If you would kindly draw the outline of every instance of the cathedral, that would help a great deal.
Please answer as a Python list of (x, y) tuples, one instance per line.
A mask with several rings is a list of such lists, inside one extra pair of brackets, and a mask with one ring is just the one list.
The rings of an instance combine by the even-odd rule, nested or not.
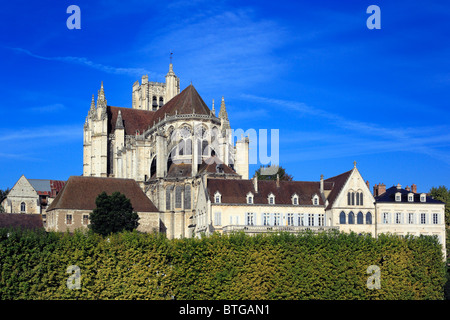
[(186, 236), (194, 234), (196, 213), (194, 208), (202, 181), (207, 177), (213, 176), (228, 179), (248, 179), (248, 138), (243, 138), (234, 143), (224, 99), (222, 98), (217, 116), (213, 100), (210, 110), (192, 84), (180, 92), (180, 81), (174, 72), (171, 62), (164, 83), (148, 81), (148, 76), (143, 76), (140, 85), (137, 80), (132, 87), (132, 108), (108, 106), (104, 88), (102, 83), (96, 101), (94, 96), (84, 125), (83, 164), (83, 177), (109, 177), (135, 180), (161, 213), (161, 228), (169, 237)]

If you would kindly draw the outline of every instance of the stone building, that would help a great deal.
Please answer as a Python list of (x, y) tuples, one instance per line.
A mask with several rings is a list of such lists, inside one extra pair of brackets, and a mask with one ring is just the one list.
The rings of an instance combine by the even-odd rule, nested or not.
[(115, 192), (119, 192), (125, 195), (131, 202), (133, 209), (139, 214), (139, 222), (138, 231), (147, 232), (160, 232), (160, 220), (159, 211), (134, 180), (130, 179), (121, 179), (94, 177), (85, 177), (71, 176), (66, 185), (47, 209), (47, 223), (46, 230), (51, 231), (67, 231), (72, 232), (76, 229), (81, 228), (88, 228), (90, 214), (96, 207), (95, 201), (98, 195), (105, 191), (109, 195)]
[(45, 213), (47, 208), (52, 202), (64, 186), (65, 182), (66, 181), (41, 179), (27, 179), (23, 174), (9, 192), (6, 198), (3, 200), (2, 205), (6, 213), (40, 214), (45, 225), (46, 217)]
[[(248, 179), (248, 138), (243, 137), (235, 146), (223, 96), (217, 117), (213, 101), (211, 110), (205, 103), (192, 84), (179, 93), (179, 80), (174, 73), (172, 64), (170, 64), (165, 83), (149, 82), (145, 76), (140, 86), (135, 83), (133, 87), (133, 108), (112, 107), (107, 104), (103, 83), (99, 91), (96, 105), (93, 97), (84, 128), (83, 176), (124, 178), (135, 180), (141, 187), (161, 213), (161, 224), (165, 226), (164, 230), (169, 237), (189, 236), (193, 234), (194, 205), (197, 201), (197, 190), (202, 176), (223, 172), (235, 178)], [(158, 105), (149, 105), (151, 96), (157, 97)]]

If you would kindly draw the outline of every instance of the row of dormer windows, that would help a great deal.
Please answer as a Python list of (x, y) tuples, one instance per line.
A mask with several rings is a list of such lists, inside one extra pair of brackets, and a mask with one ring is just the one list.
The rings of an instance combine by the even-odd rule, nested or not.
[[(402, 198), (402, 194), (399, 192), (398, 191), (395, 195), (395, 201), (397, 202), (401, 202)], [(408, 202), (414, 202), (414, 193), (409, 193), (407, 198), (408, 200)], [(426, 195), (427, 194), (424, 193), (420, 194), (420, 202), (426, 202)]]
[[(253, 193), (249, 192), (246, 196), (246, 200), (247, 204), (254, 204), (254, 197)], [(214, 203), (222, 203), (222, 197), (221, 193), (217, 191), (214, 195)], [(268, 204), (276, 204), (275, 201), (275, 195), (272, 193), (270, 193), (267, 198)], [(292, 204), (295, 205), (299, 205), (299, 196), (295, 193), (291, 198)], [(315, 194), (311, 200), (313, 205), (319, 205), (319, 198), (317, 194)]]

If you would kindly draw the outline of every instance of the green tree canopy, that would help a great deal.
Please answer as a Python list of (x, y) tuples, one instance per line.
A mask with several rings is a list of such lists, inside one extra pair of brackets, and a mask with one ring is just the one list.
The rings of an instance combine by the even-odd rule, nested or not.
[(139, 224), (138, 222), (139, 218), (138, 214), (134, 212), (131, 203), (131, 201), (119, 192), (115, 192), (109, 197), (106, 192), (102, 192), (96, 199), (96, 207), (90, 215), (90, 226), (91, 230), (105, 236), (110, 234), (119, 232), (124, 230), (131, 231), (137, 228)]
[(258, 179), (259, 180), (276, 180), (277, 178), (277, 174), (279, 175), (279, 179), (283, 181), (291, 181), (293, 180), (293, 176), (287, 173), (286, 172), (284, 168), (280, 166), (271, 166), (267, 165), (267, 166), (262, 165), (259, 169), (255, 171), (255, 175)]

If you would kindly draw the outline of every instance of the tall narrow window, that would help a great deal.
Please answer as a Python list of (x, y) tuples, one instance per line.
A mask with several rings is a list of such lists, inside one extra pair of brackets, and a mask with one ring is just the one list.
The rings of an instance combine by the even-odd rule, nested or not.
[(367, 212), (366, 215), (366, 224), (372, 224), (372, 216), (371, 212)]
[(308, 226), (313, 226), (315, 225), (314, 220), (314, 214), (308, 214)]
[(356, 194), (356, 205), (359, 206), (360, 205), (360, 201), (358, 200), (360, 200), (359, 193), (358, 191)]
[(254, 224), (254, 215), (256, 214), (252, 213), (247, 213), (246, 221), (246, 225), (251, 226), (255, 225)]
[[(353, 212), (351, 211), (348, 215), (348, 224), (354, 224), (355, 222), (355, 217)], [(353, 194), (354, 196), (354, 193)]]
[(292, 213), (288, 213), (287, 216), (287, 225), (289, 226), (293, 226), (294, 224), (294, 214)]
[(191, 186), (189, 185), (185, 185), (184, 200), (184, 208), (187, 209), (191, 209)]
[(426, 215), (425, 213), (421, 213), (420, 217), (421, 219), (420, 218), (421, 224), (426, 224)]
[(160, 97), (159, 100), (159, 107), (161, 108), (164, 104), (163, 97)]
[(340, 214), (339, 219), (339, 223), (342, 224), (346, 224), (346, 216), (345, 212), (342, 211)]
[(357, 217), (357, 224), (362, 224), (364, 223), (364, 219), (363, 214), (360, 210), (360, 212), (358, 212)]
[(401, 213), (396, 213), (395, 218), (395, 222), (396, 224), (400, 224), (401, 222)]
[(383, 213), (383, 224), (388, 224), (389, 222), (389, 213), (385, 213), (387, 212)]
[(166, 189), (166, 210), (170, 210), (172, 209), (171, 206), (171, 195), (173, 188), (173, 186), (168, 186)]
[(89, 223), (89, 215), (83, 215), (82, 217), (83, 225), (88, 225)]
[(355, 194), (353, 191), (352, 194), (351, 205), (355, 205)]
[(72, 224), (72, 214), (66, 214), (66, 224), (68, 225)]
[(305, 226), (304, 218), (304, 214), (299, 214), (298, 217), (298, 226)]
[(360, 204), (362, 207), (363, 203), (363, 194), (361, 191), (360, 196)]
[(318, 214), (318, 226), (324, 226), (325, 219), (324, 214)]
[(266, 226), (270, 225), (270, 214), (268, 213), (263, 213), (263, 225)]
[(413, 224), (414, 222), (414, 213), (408, 213), (408, 222), (409, 224)]
[(22, 202), (21, 205), (21, 213), (25, 213), (26, 211), (26, 206), (25, 202)]
[(433, 213), (433, 224), (438, 224), (438, 213)]
[(215, 212), (215, 216), (214, 223), (216, 226), (220, 226), (221, 224), (221, 212)]
[(152, 110), (155, 111), (158, 109), (158, 105), (156, 96), (153, 96), (152, 101)]
[(182, 188), (181, 186), (177, 186), (175, 190), (175, 208), (181, 208), (182, 206)]
[(274, 225), (280, 225), (281, 223), (281, 214), (279, 213), (275, 213), (274, 216)]
[(350, 205), (351, 205), (351, 192), (348, 192), (347, 197), (347, 204)]

